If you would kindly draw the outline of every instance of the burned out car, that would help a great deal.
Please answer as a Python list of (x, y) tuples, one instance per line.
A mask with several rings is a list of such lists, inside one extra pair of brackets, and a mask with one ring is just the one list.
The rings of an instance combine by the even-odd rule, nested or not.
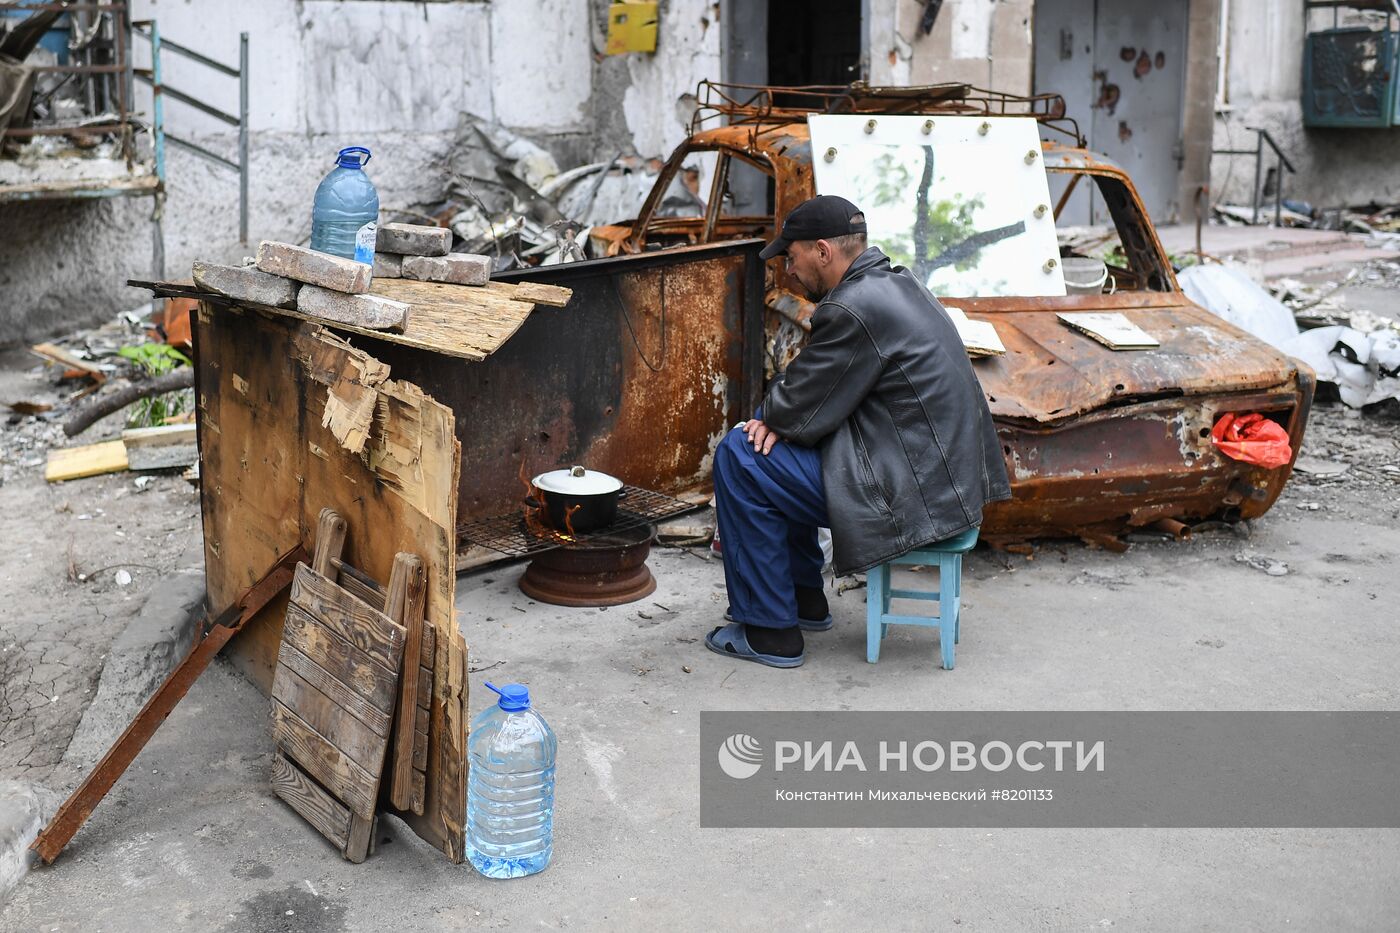
[[(974, 366), (996, 422), (1013, 487), (1013, 499), (988, 507), (982, 536), (999, 544), (1040, 536), (1075, 536), (1113, 547), (1123, 531), (1148, 526), (1180, 535), (1194, 521), (1256, 517), (1270, 509), (1291, 473), (1291, 464), (1267, 469), (1226, 455), (1212, 442), (1212, 428), (1226, 414), (1256, 413), (1284, 428), (1296, 456), (1312, 400), (1314, 377), (1308, 368), (1196, 305), (1185, 296), (1131, 180), (1118, 165), (1085, 149), (1058, 96), (1012, 97), (957, 85), (921, 88), (764, 88), (704, 83), (694, 131), (670, 158), (636, 219), (590, 232), (595, 255), (653, 254), (728, 240), (771, 237), (787, 211), (818, 192), (842, 194), (866, 210), (872, 243), (920, 275), (955, 317), (965, 316)], [(767, 369), (771, 373), (798, 351), (813, 307), (798, 294), (777, 258), (765, 270)], [(1091, 189), (1112, 217), (1120, 247), (1105, 259), (1078, 256), (1056, 238), (1055, 220), (1076, 186)], [(702, 214), (660, 216), (662, 194), (698, 166)], [(1136, 349), (1067, 325), (1062, 316), (1088, 313), (1137, 330), (1146, 342)]]

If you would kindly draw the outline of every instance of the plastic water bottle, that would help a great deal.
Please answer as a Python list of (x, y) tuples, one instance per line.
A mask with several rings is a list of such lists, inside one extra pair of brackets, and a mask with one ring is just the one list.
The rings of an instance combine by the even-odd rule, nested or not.
[(521, 684), (508, 684), (501, 689), (488, 682), (484, 685), (500, 696), (498, 703), (479, 714), (472, 724), (468, 741), (470, 763), (467, 806), (466, 856), (481, 874), (491, 878), (521, 877), (542, 871), (552, 856), (552, 820), (557, 739), (545, 720), (531, 707), (528, 688)]
[(363, 147), (349, 147), (339, 151), (336, 167), (325, 177), (316, 190), (313, 207), (311, 249), (369, 264), (373, 264), (379, 209), (377, 190), (364, 171), (364, 166), (371, 158), (370, 150)]

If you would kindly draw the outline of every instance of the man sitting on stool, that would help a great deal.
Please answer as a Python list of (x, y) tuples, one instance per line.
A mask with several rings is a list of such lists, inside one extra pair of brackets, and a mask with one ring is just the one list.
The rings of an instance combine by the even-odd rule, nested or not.
[(832, 528), (835, 573), (857, 573), (980, 524), (984, 503), (1010, 497), (1008, 478), (986, 401), (953, 321), (920, 280), (867, 243), (865, 217), (844, 198), (823, 195), (808, 200), (790, 212), (779, 235), (759, 254), (764, 261), (784, 253), (788, 273), (816, 303), (809, 342), (784, 373), (774, 380), (756, 417), (726, 434), (714, 459), (715, 504), (730, 607), (727, 624), (710, 631), (705, 645), (717, 653), (782, 668), (797, 667), (806, 659), (802, 631), (821, 631), (833, 625), (823, 589), (817, 527)]

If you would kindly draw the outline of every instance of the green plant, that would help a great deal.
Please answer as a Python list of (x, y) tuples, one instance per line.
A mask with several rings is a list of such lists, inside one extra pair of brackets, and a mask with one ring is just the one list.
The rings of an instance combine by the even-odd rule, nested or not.
[[(193, 390), (178, 390), (138, 401), (132, 406), (127, 425), (132, 428), (162, 425), (170, 418), (193, 407)], [(147, 375), (156, 376), (192, 363), (187, 356), (168, 344), (152, 342), (123, 347), (118, 352), (120, 356), (133, 362)]]

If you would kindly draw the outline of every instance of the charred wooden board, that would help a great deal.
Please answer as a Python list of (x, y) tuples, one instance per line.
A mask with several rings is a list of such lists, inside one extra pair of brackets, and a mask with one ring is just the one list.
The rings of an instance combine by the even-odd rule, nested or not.
[[(272, 690), (275, 741), (278, 747), (272, 782), (275, 792), (336, 845), (352, 863), (365, 860), (399, 696), (399, 673), (407, 630), (382, 611), (342, 588), (333, 577), (345, 539), (345, 521), (331, 509), (324, 509), (319, 520), (315, 567), (297, 565)], [(415, 632), (415, 648), (421, 648), (422, 634)]]

